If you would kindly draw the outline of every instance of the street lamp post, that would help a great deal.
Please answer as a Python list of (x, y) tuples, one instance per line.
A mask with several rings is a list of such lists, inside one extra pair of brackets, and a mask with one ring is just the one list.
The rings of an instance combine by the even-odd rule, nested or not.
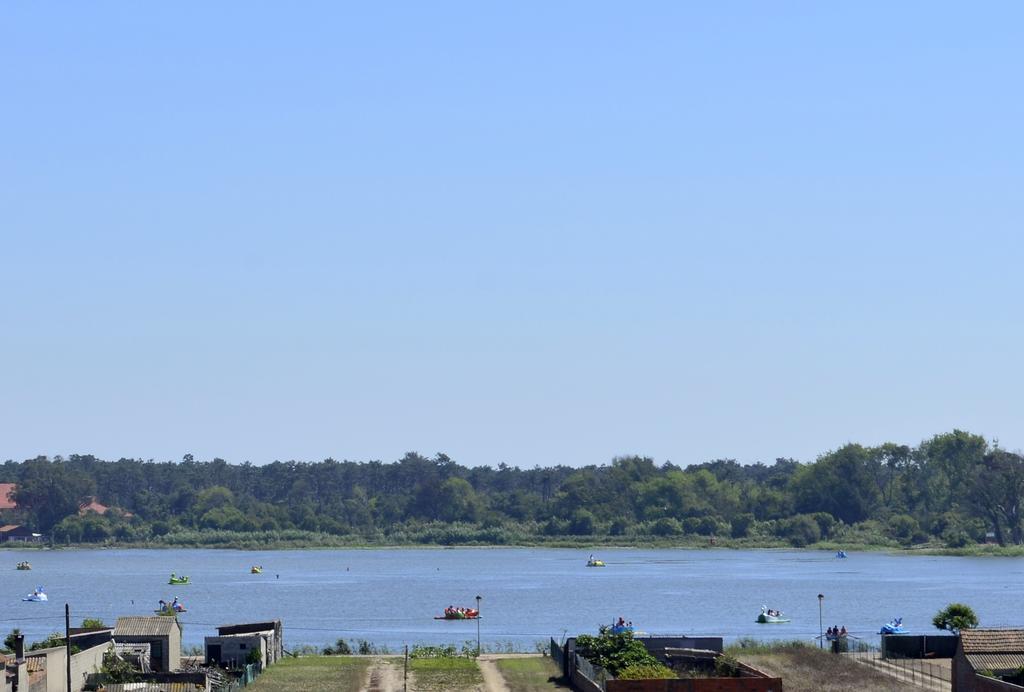
[(819, 602), (819, 648), (823, 648), (823, 619), (822, 610), (824, 595), (819, 593), (817, 597)]
[(481, 651), (480, 636), (480, 606), (482, 598), (479, 594), (475, 597), (477, 606), (477, 657), (479, 657)]

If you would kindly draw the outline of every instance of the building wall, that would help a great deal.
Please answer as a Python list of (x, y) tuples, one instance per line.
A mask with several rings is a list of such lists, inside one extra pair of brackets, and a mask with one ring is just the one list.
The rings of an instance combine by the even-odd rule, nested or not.
[(975, 676), (973, 691), (978, 692), (1020, 692), (1024, 687), (979, 675)]
[(696, 679), (638, 680), (609, 680), (606, 684), (606, 692), (782, 692), (783, 687), (781, 678), (700, 678)]
[[(71, 675), (72, 687), (71, 692), (81, 692), (85, 686), (89, 675), (100, 671), (104, 654), (109, 647), (109, 643), (91, 648), (72, 655)], [(31, 656), (45, 655), (46, 664), (45, 688), (46, 692), (66, 692), (66, 650), (63, 646), (29, 652)]]
[(166, 636), (159, 636), (155, 635), (149, 636), (140, 635), (126, 636), (119, 636), (115, 639), (118, 643), (137, 644), (148, 644), (152, 647), (158, 643), (161, 650), (159, 658), (151, 657), (151, 668), (155, 671), (168, 672), (180, 669), (181, 649), (181, 633), (179, 627), (173, 627), (170, 634)]
[(952, 660), (952, 669), (951, 674), (952, 686), (951, 688), (952, 692), (974, 692), (976, 688), (975, 685), (975, 673), (972, 666), (968, 662), (962, 650), (962, 646), (958, 645), (957, 651)]
[(242, 635), (205, 637), (206, 660), (210, 663), (210, 646), (220, 646), (220, 652), (219, 663), (224, 667), (231, 667), (236, 668), (244, 666), (247, 662), (247, 658), (252, 650), (259, 650), (262, 664), (268, 665), (268, 648), (266, 638), (258, 634), (252, 635)]

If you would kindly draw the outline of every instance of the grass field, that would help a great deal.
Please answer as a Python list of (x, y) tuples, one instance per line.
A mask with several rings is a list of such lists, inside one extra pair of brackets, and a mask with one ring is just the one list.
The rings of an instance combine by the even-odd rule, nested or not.
[(860, 692), (887, 692), (907, 689), (907, 685), (867, 665), (829, 652), (806, 646), (782, 646), (775, 649), (766, 646), (753, 649), (747, 652), (742, 649), (733, 649), (729, 651), (740, 660), (774, 677), (782, 677), (786, 692), (849, 692), (853, 690)]
[(548, 657), (532, 657), (497, 659), (496, 664), (511, 692), (547, 692), (551, 690), (567, 690), (571, 688), (558, 682), (561, 672), (556, 664)]
[(470, 690), (483, 685), (483, 679), (475, 660), (466, 658), (427, 658), (425, 659), (411, 659), (409, 662), (416, 692), (447, 692), (453, 690)]
[(364, 679), (371, 659), (336, 656), (313, 656), (297, 658), (287, 658), (275, 664), (259, 677), (249, 688), (253, 692), (337, 692), (341, 690), (358, 690)]

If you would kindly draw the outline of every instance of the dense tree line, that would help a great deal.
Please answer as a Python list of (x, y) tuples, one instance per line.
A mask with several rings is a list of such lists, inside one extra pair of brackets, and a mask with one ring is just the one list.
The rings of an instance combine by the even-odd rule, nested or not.
[[(637, 456), (615, 458), (610, 464), (574, 467), (463, 467), (442, 453), (429, 458), (411, 452), (395, 463), (335, 461), (232, 465), (221, 459), (200, 463), (187, 454), (181, 462), (156, 462), (130, 458), (107, 462), (88, 455), (9, 461), (0, 466), (0, 481), (16, 483), (20, 518), (60, 542), (145, 541), (187, 532), (251, 532), (302, 531), (380, 541), (440, 543), (504, 543), (563, 536), (681, 539), (688, 535), (754, 542), (785, 542), (799, 547), (820, 541), (911, 544), (938, 540), (953, 548), (984, 540), (988, 532), (1002, 545), (1024, 543), (1020, 498), (1024, 496), (1024, 458), (972, 434), (958, 430), (932, 437), (915, 447), (888, 443), (873, 448), (849, 443), (806, 464), (789, 459), (745, 465), (726, 459), (682, 467)], [(79, 513), (79, 505), (89, 496), (116, 509), (103, 516)]]

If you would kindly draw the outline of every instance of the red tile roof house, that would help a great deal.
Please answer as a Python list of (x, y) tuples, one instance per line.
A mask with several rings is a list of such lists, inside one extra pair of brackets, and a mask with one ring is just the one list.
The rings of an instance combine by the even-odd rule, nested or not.
[(79, 505), (79, 515), (85, 515), (91, 512), (101, 515), (105, 515), (111, 511), (113, 515), (120, 516), (124, 518), (130, 518), (134, 516), (131, 512), (124, 511), (116, 507), (112, 508), (102, 504), (94, 497), (89, 497), (86, 502)]
[(1020, 672), (1024, 664), (1024, 629), (972, 629), (960, 631), (960, 640), (952, 664), (952, 692), (992, 692), (1024, 689), (1014, 682), (1020, 682)]
[(17, 504), (13, 498), (14, 492), (16, 491), (17, 485), (13, 483), (0, 483), (0, 511), (17, 509)]

